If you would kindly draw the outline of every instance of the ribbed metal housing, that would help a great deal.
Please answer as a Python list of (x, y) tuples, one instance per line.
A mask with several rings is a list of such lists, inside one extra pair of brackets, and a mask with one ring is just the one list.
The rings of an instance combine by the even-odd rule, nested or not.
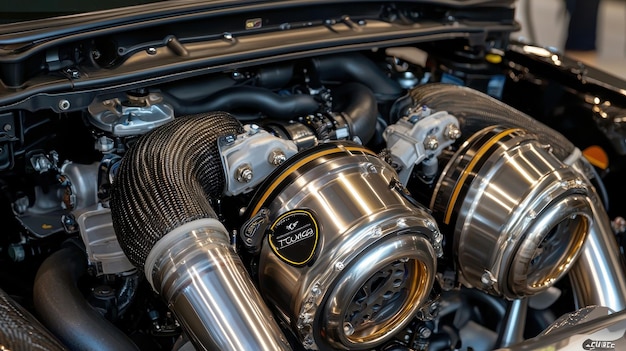
[(208, 198), (222, 194), (225, 178), (218, 150), (217, 140), (220, 136), (243, 133), (243, 129), (239, 121), (227, 113), (219, 112), (202, 114), (179, 118), (142, 136), (124, 157), (121, 163), (112, 189), (111, 206), (114, 228), (122, 249), (132, 263), (141, 270), (150, 251), (159, 239), (177, 227), (200, 218), (216, 218), (215, 212), (210, 205)]

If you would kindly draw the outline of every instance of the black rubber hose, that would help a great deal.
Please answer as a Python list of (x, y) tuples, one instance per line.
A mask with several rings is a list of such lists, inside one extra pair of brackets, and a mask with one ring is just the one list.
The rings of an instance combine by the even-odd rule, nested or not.
[(216, 139), (221, 136), (242, 134), (243, 129), (240, 123), (232, 116), (222, 111), (196, 115), (178, 118), (142, 136), (138, 140), (122, 159), (112, 188), (110, 204), (114, 228), (121, 247), (131, 262), (142, 272), (148, 255), (158, 240), (166, 234), (186, 223), (203, 218), (217, 218), (208, 198), (221, 195), (225, 185), (225, 177)]
[(333, 91), (333, 101), (338, 103), (332, 108), (342, 112), (343, 116), (348, 120), (352, 133), (360, 138), (364, 145), (371, 140), (376, 130), (378, 113), (377, 106), (377, 101), (372, 91), (365, 85), (358, 83), (348, 83)]
[(111, 324), (88, 303), (77, 286), (78, 279), (86, 273), (86, 257), (84, 252), (75, 246), (69, 246), (54, 253), (45, 260), (38, 271), (35, 279), (33, 295), (35, 307), (43, 323), (65, 344), (72, 350), (134, 350), (138, 349), (128, 336)]
[(291, 119), (300, 116), (305, 116), (317, 112), (320, 106), (315, 97), (307, 94), (281, 95), (275, 93), (265, 88), (250, 86), (237, 86), (224, 89), (200, 101), (182, 101), (177, 99), (170, 95), (168, 97), (168, 102), (172, 103), (177, 115), (187, 115), (200, 113), (208, 111), (247, 112), (260, 112), (271, 118), (280, 119)]
[(537, 135), (540, 141), (550, 145), (555, 156), (561, 160), (565, 160), (575, 151), (575, 146), (561, 134), (553, 129), (527, 115), (489, 96), (470, 88), (453, 85), (436, 83), (420, 86), (413, 89), (409, 93), (413, 101), (439, 111), (447, 111), (458, 119), (463, 133), (468, 136), (491, 125), (497, 124), (509, 127), (522, 127)]
[(0, 350), (24, 350), (47, 351), (67, 350), (48, 330), (27, 311), (8, 295), (4, 290), (0, 289), (0, 330)]
[(117, 296), (117, 312), (118, 316), (123, 316), (136, 297), (137, 290), (139, 285), (139, 274), (135, 271), (134, 273), (128, 276), (123, 277), (123, 282), (117, 291), (116, 298)]
[(336, 54), (313, 58), (312, 61), (317, 76), (323, 84), (325, 83), (358, 82), (363, 84), (373, 91), (377, 99), (384, 102), (395, 100), (404, 94), (404, 89), (395, 81), (390, 78), (372, 61), (363, 55), (355, 53), (348, 54)]
[(293, 77), (293, 71), (294, 69), (293, 64), (285, 62), (273, 65), (266, 66), (259, 69), (255, 77), (257, 82), (259, 86), (270, 89), (279, 89), (287, 86)]
[(233, 79), (230, 75), (220, 74), (220, 75), (208, 77), (197, 77), (171, 83), (160, 87), (161, 91), (166, 95), (171, 96), (176, 100), (182, 102), (186, 102), (199, 101), (223, 89), (236, 85), (237, 81)]

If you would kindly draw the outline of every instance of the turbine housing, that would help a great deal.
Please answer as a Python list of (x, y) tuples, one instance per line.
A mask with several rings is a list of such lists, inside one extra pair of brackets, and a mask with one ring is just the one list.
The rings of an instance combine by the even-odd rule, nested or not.
[(286, 322), (290, 324), (306, 349), (361, 349), (370, 348), (385, 342), (406, 325), (429, 296), (435, 277), (437, 251), (441, 250), (441, 236), (433, 218), (410, 198), (399, 184), (395, 170), (370, 151), (359, 145), (348, 143), (328, 143), (300, 153), (287, 161), (262, 185), (252, 202), (250, 217), (254, 218), (262, 212), (268, 216), (268, 235), (261, 245), (258, 272), (261, 294)]

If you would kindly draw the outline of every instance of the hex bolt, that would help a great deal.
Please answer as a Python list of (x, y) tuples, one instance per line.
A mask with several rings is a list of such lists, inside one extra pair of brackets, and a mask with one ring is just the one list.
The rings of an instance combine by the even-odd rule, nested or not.
[(349, 336), (353, 335), (355, 330), (354, 326), (350, 323), (349, 322), (345, 322), (343, 326), (344, 335)]
[(12, 243), (8, 248), (8, 254), (10, 258), (11, 258), (13, 262), (23, 262), (26, 256), (25, 251), (23, 245), (22, 245), (18, 243)]
[(77, 231), (78, 229), (78, 225), (74, 216), (70, 214), (66, 215), (61, 216), (61, 222), (65, 231), (68, 233), (73, 233)]
[(71, 105), (69, 101), (65, 99), (63, 99), (58, 102), (58, 106), (60, 110), (65, 111), (69, 109)]
[(432, 231), (433, 232), (437, 231), (437, 228), (434, 222), (429, 220), (426, 220), (425, 223), (426, 227)]
[(275, 166), (277, 166), (281, 164), (286, 161), (287, 157), (283, 151), (279, 149), (271, 150), (268, 160), (269, 163)]
[(152, 55), (158, 54), (157, 53), (157, 49), (153, 47), (150, 47), (146, 49), (147, 54)]
[(251, 166), (248, 164), (243, 164), (237, 168), (236, 175), (236, 180), (241, 183), (246, 183), (250, 182), (253, 178), (253, 172)]
[(237, 71), (233, 71), (231, 75), (233, 79), (239, 79), (244, 78), (243, 74)]
[(457, 125), (453, 124), (449, 124), (446, 128), (445, 130), (445, 134), (448, 139), (453, 140), (457, 140), (461, 135), (461, 131)]
[(420, 328), (419, 326), (418, 332), (421, 338), (429, 338), (432, 334), (432, 330), (425, 326), (421, 326)]
[(436, 244), (440, 244), (443, 240), (443, 236), (440, 232), (436, 231), (434, 231), (433, 234), (433, 240)]
[(30, 160), (34, 170), (41, 173), (48, 171), (51, 167), (52, 165), (51, 163), (45, 156), (41, 155), (35, 155)]
[(486, 270), (485, 271), (481, 277), (481, 282), (487, 286), (492, 286), (496, 283), (496, 279), (490, 271)]
[(439, 147), (439, 143), (437, 137), (433, 135), (428, 135), (430, 136), (427, 136), (425, 141), (424, 142), (424, 146), (426, 150), (435, 150)]
[(372, 237), (374, 238), (378, 238), (382, 236), (383, 232), (382, 228), (379, 226), (375, 226), (372, 231)]
[(248, 135), (254, 135), (260, 132), (261, 131), (260, 127), (256, 124), (251, 124), (249, 127)]
[(95, 147), (96, 150), (102, 152), (108, 152), (114, 149), (115, 145), (114, 140), (105, 136), (102, 136), (96, 140)]
[(224, 39), (228, 41), (234, 42), (235, 40), (235, 39), (232, 33), (228, 32), (224, 32), (226, 33), (223, 33), (223, 39)]
[(317, 285), (316, 285), (312, 288), (311, 293), (311, 295), (314, 297), (319, 297), (322, 293), (322, 292), (321, 288)]
[(3, 130), (6, 132), (8, 132), (12, 130), (12, 125), (9, 123), (8, 123), (3, 126)]

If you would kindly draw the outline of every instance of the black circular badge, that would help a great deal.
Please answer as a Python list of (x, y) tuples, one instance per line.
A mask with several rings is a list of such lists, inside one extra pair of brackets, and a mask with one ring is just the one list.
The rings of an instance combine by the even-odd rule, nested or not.
[(279, 258), (288, 263), (297, 266), (305, 265), (313, 259), (319, 238), (319, 229), (316, 221), (311, 211), (298, 209), (287, 212), (283, 214), (274, 221), (270, 228), (271, 231), (268, 238), (271, 247), (273, 251)]

